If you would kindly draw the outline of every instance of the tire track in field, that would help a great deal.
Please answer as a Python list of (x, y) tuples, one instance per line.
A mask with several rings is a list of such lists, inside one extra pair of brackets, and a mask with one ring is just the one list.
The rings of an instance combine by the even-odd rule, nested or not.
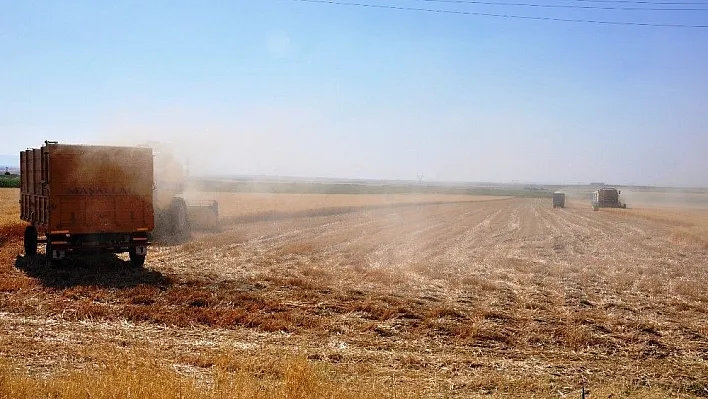
[(434, 245), (426, 251), (421, 254), (428, 263), (448, 265), (454, 265), (469, 262), (475, 255), (475, 251), (472, 245), (478, 237), (489, 234), (491, 230), (491, 220), (499, 215), (502, 211), (489, 208), (482, 208), (473, 213), (468, 213), (465, 218), (456, 219), (456, 230), (449, 229), (441, 234), (442, 239), (436, 241), (437, 245)]
[[(550, 217), (550, 223), (555, 223), (560, 229), (560, 235), (554, 239), (554, 245), (555, 259), (579, 265), (590, 265), (596, 262), (607, 262), (608, 266), (620, 263), (630, 265), (645, 262), (649, 263), (655, 260), (660, 253), (666, 251), (667, 244), (664, 240), (658, 245), (647, 240), (653, 236), (665, 234), (657, 230), (657, 226), (649, 223), (632, 223), (617, 217), (611, 212), (596, 212), (581, 208), (555, 209)], [(549, 214), (550, 209), (544, 213)]]
[(408, 215), (405, 218), (410, 222), (400, 226), (396, 226), (395, 239), (390, 242), (377, 241), (374, 245), (372, 260), (385, 254), (392, 254), (391, 258), (395, 259), (396, 265), (417, 264), (428, 264), (440, 254), (444, 254), (450, 245), (449, 241), (457, 239), (467, 228), (470, 219), (478, 218), (480, 214), (484, 214), (489, 208), (483, 205), (468, 204), (464, 205), (448, 206)]

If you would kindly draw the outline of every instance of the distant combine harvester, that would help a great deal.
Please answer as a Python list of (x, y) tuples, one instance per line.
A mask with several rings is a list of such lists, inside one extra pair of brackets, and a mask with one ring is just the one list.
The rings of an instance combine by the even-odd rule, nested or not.
[(592, 204), (593, 210), (597, 211), (600, 208), (626, 208), (626, 204), (622, 203), (619, 197), (621, 192), (614, 188), (602, 188), (597, 190), (592, 193)]

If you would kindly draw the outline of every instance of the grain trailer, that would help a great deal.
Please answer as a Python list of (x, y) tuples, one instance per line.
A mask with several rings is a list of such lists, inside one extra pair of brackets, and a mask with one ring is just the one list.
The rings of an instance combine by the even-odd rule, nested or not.
[(62, 260), (68, 253), (95, 252), (128, 253), (133, 266), (143, 266), (149, 244), (149, 233), (154, 229), (153, 202), (153, 156), (151, 148), (107, 146), (71, 145), (47, 141), (41, 148), (29, 149), (20, 153), (21, 181), (20, 207), (21, 219), (28, 222), (24, 235), (24, 247), (26, 255), (36, 255), (38, 243), (46, 243), (46, 256), (52, 261)]

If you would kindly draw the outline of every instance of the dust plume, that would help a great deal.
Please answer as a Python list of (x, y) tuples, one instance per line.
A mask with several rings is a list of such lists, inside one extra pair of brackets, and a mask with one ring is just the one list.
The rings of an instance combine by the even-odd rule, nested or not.
[(702, 189), (652, 188), (645, 188), (627, 187), (622, 190), (622, 196), (629, 207), (640, 208), (708, 208), (708, 190)]

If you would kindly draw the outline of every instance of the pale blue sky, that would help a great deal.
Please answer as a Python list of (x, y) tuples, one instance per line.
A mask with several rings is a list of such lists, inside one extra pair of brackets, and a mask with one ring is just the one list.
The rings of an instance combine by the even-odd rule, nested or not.
[[(0, 0), (0, 154), (11, 154), (49, 139), (70, 143), (140, 143), (150, 138), (176, 143), (189, 159), (193, 173), (253, 174), (394, 179), (414, 179), (421, 173), (427, 180), (464, 181), (592, 182), (708, 186), (708, 30), (583, 24), (358, 8), (281, 0), (125, 2), (13, 2)], [(360, 0), (365, 3), (509, 14), (658, 23), (708, 25), (708, 2), (692, 6), (707, 10), (694, 12), (549, 9), (450, 4), (406, 0)], [(632, 6), (624, 3), (533, 0), (538, 4)]]

